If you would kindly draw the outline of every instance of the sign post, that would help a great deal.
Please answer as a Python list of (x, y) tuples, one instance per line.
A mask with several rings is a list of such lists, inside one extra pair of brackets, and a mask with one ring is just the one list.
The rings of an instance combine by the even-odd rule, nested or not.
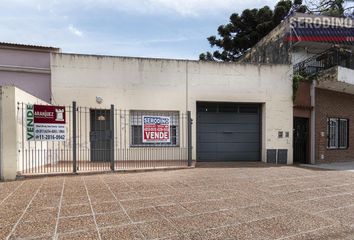
[(29, 141), (65, 141), (66, 137), (66, 129), (65, 125), (66, 121), (65, 116), (65, 107), (61, 106), (34, 105), (33, 105), (26, 105), (26, 117), (27, 139)]

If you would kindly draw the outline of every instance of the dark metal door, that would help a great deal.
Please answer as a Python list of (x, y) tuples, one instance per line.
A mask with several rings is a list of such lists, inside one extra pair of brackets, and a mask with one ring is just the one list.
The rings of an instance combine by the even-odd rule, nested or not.
[(297, 163), (308, 163), (308, 148), (309, 128), (309, 119), (307, 118), (294, 118), (294, 129), (293, 148), (294, 152), (293, 154), (294, 162)]
[(92, 109), (90, 111), (90, 134), (91, 156), (91, 161), (96, 162), (110, 162), (110, 151), (111, 147), (110, 136), (110, 110)]
[(260, 161), (260, 108), (258, 104), (217, 103), (198, 103), (197, 120), (197, 161)]

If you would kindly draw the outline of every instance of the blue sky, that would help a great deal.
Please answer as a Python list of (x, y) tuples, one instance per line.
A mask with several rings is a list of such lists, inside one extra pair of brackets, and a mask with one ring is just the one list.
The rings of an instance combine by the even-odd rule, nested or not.
[(247, 7), (261, 7), (265, 5), (274, 6), (277, 0), (254, 0), (250, 1), (240, 0), (94, 0), (0, 0), (0, 41), (30, 44), (47, 45), (59, 47), (65, 52), (112, 55), (190, 59), (197, 59), (200, 53), (210, 49), (206, 37), (215, 34), (218, 26), (227, 22), (231, 13), (238, 12)]

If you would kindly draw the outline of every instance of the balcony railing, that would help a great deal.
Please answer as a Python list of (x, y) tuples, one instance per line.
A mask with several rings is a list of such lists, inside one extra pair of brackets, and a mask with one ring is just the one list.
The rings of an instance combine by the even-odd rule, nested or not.
[(298, 74), (310, 77), (312, 77), (316, 75), (320, 72), (327, 69), (331, 68), (335, 66), (341, 66), (347, 68), (354, 69), (354, 54), (350, 51), (344, 49), (338, 48), (332, 48), (326, 51), (319, 54), (313, 56), (301, 62), (294, 65), (294, 74)]

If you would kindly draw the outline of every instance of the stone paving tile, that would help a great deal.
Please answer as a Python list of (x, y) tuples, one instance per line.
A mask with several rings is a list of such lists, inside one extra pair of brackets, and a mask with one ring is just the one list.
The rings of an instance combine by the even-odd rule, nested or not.
[(36, 211), (26, 211), (22, 219), (23, 222), (35, 222), (42, 221), (55, 223), (57, 218), (58, 210), (58, 208), (43, 208), (43, 209)]
[(156, 209), (157, 210), (165, 217), (168, 218), (178, 217), (182, 216), (191, 215), (191, 212), (190, 212), (185, 208), (178, 204), (174, 204), (174, 205), (161, 206), (157, 206)]
[(84, 215), (92, 215), (92, 211), (90, 205), (88, 204), (83, 204), (81, 205), (66, 205), (61, 207), (60, 216), (61, 217), (79, 216)]
[(234, 225), (230, 226), (222, 227), (215, 229), (210, 229), (192, 233), (188, 234), (188, 237), (193, 240), (201, 240), (208, 239), (219, 240), (230, 239), (247, 240), (251, 240), (255, 239), (260, 240), (270, 239), (267, 235), (267, 233), (260, 229), (255, 229), (249, 224), (237, 224), (239, 225)]
[(329, 197), (325, 197), (314, 200), (302, 201), (295, 203), (297, 204), (291, 203), (284, 204), (286, 205), (293, 208), (312, 213), (317, 213), (321, 212), (326, 211), (340, 207), (344, 207), (352, 205), (354, 205), (354, 195), (352, 194), (343, 194), (345, 195), (341, 195)]
[(354, 228), (346, 226), (335, 225), (317, 230), (311, 232), (299, 234), (295, 236), (289, 237), (288, 240), (304, 240), (302, 239), (311, 240), (353, 240), (354, 238)]
[(96, 220), (98, 227), (107, 227), (112, 226), (125, 225), (131, 222), (128, 216), (123, 212), (114, 212), (116, 213), (112, 213), (100, 214), (96, 215)]
[(229, 202), (226, 200), (212, 200), (210, 201), (206, 201), (187, 203), (182, 203), (181, 205), (190, 212), (194, 214), (198, 214), (208, 212), (214, 211), (218, 211), (231, 208), (232, 207), (227, 204)]
[(323, 212), (318, 213), (318, 216), (335, 220), (342, 223), (342, 224), (349, 225), (353, 225), (354, 227), (354, 206), (348, 206), (350, 207), (346, 207), (334, 209)]
[(145, 208), (128, 210), (127, 213), (133, 222), (144, 222), (162, 219), (162, 217), (160, 213), (153, 207), (147, 207), (149, 208)]
[(100, 239), (140, 239), (270, 239), (283, 238), (292, 240), (303, 239), (354, 239), (354, 173), (314, 170), (288, 166), (278, 167), (262, 164), (228, 164), (224, 166), (202, 167), (191, 170), (187, 170), (125, 174), (103, 174), (84, 176), (73, 176), (42, 178), (0, 183), (0, 239), (5, 239), (11, 234), (10, 240), (24, 237), (28, 239), (53, 239), (53, 235), (59, 239)]
[(267, 231), (263, 229), (258, 228), (258, 229), (253, 227), (252, 223), (245, 223), (238, 225), (230, 226), (220, 229), (225, 235), (227, 237), (223, 239), (229, 239), (248, 240), (255, 239), (260, 240), (267, 239), (271, 239), (273, 238), (269, 238), (269, 235)]
[(6, 239), (6, 237), (10, 234), (13, 227), (13, 225), (0, 225), (0, 239)]
[(158, 189), (159, 190), (145, 191), (137, 192), (139, 196), (139, 197), (144, 198), (151, 198), (155, 197), (162, 196), (170, 195), (170, 192), (166, 190)]
[(89, 201), (87, 195), (82, 195), (84, 196), (64, 196), (62, 201), (62, 205), (74, 205), (85, 204), (89, 204)]
[(110, 213), (114, 212), (123, 211), (123, 210), (120, 206), (118, 202), (106, 202), (102, 203), (98, 203), (92, 204), (93, 209), (96, 214), (99, 213)]
[(95, 204), (98, 203), (112, 202), (116, 200), (115, 199), (112, 195), (111, 193), (107, 193), (105, 194), (99, 194), (91, 195), (90, 193), (90, 196), (91, 202)]
[(333, 225), (334, 222), (326, 219), (316, 217), (312, 215), (303, 213), (299, 213), (295, 214), (293, 213), (291, 214), (278, 216), (271, 218), (259, 220), (254, 222), (250, 223), (253, 229), (260, 230), (272, 239), (280, 238), (289, 236), (303, 232), (309, 231), (328, 226)]
[(61, 218), (59, 219), (58, 232), (60, 233), (77, 231), (84, 230), (90, 230), (95, 229), (95, 225), (94, 220), (92, 216), (82, 216), (80, 217), (75, 217)]
[(222, 226), (235, 223), (234, 222), (234, 220), (224, 212), (216, 212), (212, 213), (207, 213), (198, 215), (188, 216), (170, 219), (172, 223), (180, 232), (185, 233), (202, 230), (205, 229), (212, 228), (216, 226)]
[(144, 208), (153, 207), (155, 203), (151, 198), (147, 199), (139, 199), (127, 200), (121, 201), (122, 206), (126, 209), (129, 210), (133, 209), (137, 209)]
[(233, 223), (243, 223), (255, 221), (261, 219), (273, 217), (288, 214), (292, 211), (289, 209), (269, 203), (265, 203), (265, 204), (257, 206), (254, 206), (243, 208), (232, 209), (228, 211), (225, 211), (225, 214), (229, 216), (233, 221)]
[(114, 189), (112, 189), (112, 191), (115, 195), (118, 200), (127, 200), (136, 199), (140, 198), (140, 195), (136, 192), (126, 192), (118, 191)]
[(37, 198), (34, 198), (32, 203), (31, 206), (31, 207), (39, 209), (44, 208), (49, 208), (58, 207), (59, 205), (60, 198), (42, 198), (44, 197), (39, 198), (35, 197)]
[(175, 203), (175, 202), (171, 196), (167, 197), (166, 196), (162, 196), (162, 197), (151, 198), (137, 199), (131, 200), (127, 200), (121, 201), (122, 206), (127, 210), (134, 209), (144, 208), (156, 206), (170, 205)]
[(192, 239), (185, 235), (175, 235), (173, 236), (162, 238), (165, 240), (190, 240)]
[(141, 233), (137, 228), (136, 226), (132, 225), (128, 225), (126, 226), (121, 226), (109, 228), (107, 228), (100, 230), (102, 240), (117, 240), (115, 239), (124, 240), (129, 240), (134, 239), (136, 240), (140, 239), (144, 239), (144, 237)]
[(53, 235), (55, 228), (55, 223), (51, 222), (41, 221), (37, 221), (39, 222), (23, 222), (19, 223), (10, 238), (12, 239), (25, 238), (30, 238), (42, 236), (49, 236)]
[(91, 230), (93, 231), (86, 231), (70, 233), (63, 234), (59, 234), (58, 239), (59, 240), (84, 240), (82, 239), (89, 240), (98, 240), (99, 238), (98, 232), (95, 230)]
[(1, 208), (0, 211), (0, 226), (11, 225), (17, 224), (16, 223), (23, 213), (22, 211), (15, 211), (12, 209)]
[(178, 232), (174, 226), (166, 220), (159, 220), (161, 221), (156, 221), (145, 223), (137, 224), (137, 226), (145, 237), (147, 239), (152, 239), (170, 237), (175, 235), (179, 233)]
[[(110, 187), (113, 192), (117, 194), (115, 195), (128, 195), (135, 194), (133, 195), (137, 197), (139, 196), (137, 192), (132, 189), (132, 188), (127, 185), (123, 184), (125, 185), (118, 185), (118, 186), (115, 184), (111, 184)], [(110, 184), (109, 182), (108, 184)], [(123, 200), (122, 198), (121, 200)]]

